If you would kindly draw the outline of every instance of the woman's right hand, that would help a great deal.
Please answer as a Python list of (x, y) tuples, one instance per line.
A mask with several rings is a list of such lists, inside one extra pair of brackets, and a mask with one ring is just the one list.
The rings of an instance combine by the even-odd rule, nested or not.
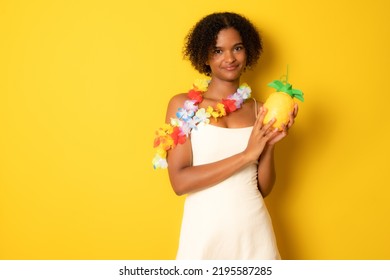
[(251, 134), (246, 148), (243, 153), (247, 159), (251, 162), (257, 162), (266, 145), (268, 140), (272, 138), (278, 133), (278, 129), (272, 127), (276, 120), (277, 119), (271, 119), (267, 124), (263, 124), (264, 118), (267, 112), (266, 108), (261, 107), (259, 113), (257, 117)]

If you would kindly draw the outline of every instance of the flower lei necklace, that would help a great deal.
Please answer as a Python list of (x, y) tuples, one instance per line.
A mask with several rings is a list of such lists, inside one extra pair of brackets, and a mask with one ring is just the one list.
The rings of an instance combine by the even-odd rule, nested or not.
[(167, 168), (168, 165), (166, 159), (167, 151), (174, 148), (178, 144), (183, 144), (193, 129), (197, 129), (198, 125), (209, 124), (210, 122), (210, 117), (213, 117), (215, 120), (239, 109), (246, 99), (247, 100), (251, 95), (251, 88), (245, 83), (239, 86), (236, 92), (224, 99), (214, 107), (210, 106), (205, 109), (198, 106), (203, 100), (202, 94), (207, 90), (210, 80), (199, 79), (194, 82), (193, 87), (188, 93), (189, 99), (185, 101), (183, 107), (178, 109), (176, 114), (176, 118), (171, 118), (170, 124), (165, 124), (156, 131), (156, 135), (154, 141), (154, 148), (156, 148), (156, 152), (152, 162), (154, 169), (161, 168)]

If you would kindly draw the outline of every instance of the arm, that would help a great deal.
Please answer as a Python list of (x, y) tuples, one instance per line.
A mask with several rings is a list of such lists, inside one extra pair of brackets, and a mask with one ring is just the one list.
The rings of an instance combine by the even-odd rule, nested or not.
[[(189, 137), (185, 143), (177, 146), (168, 152), (168, 170), (171, 184), (176, 194), (180, 195), (203, 188), (211, 186), (224, 180), (232, 175), (239, 170), (248, 165), (257, 162), (258, 159), (265, 146), (267, 141), (274, 135), (275, 131), (270, 129), (272, 122), (264, 126), (262, 125), (263, 119), (265, 114), (260, 114), (257, 119), (246, 149), (240, 153), (219, 161), (208, 164), (197, 166), (192, 166), (192, 156), (191, 141)], [(170, 118), (174, 117), (178, 107), (182, 105), (185, 99), (184, 95), (178, 95), (171, 100), (168, 106), (166, 122), (170, 122)]]
[(275, 144), (287, 136), (287, 132), (289, 128), (293, 125), (295, 117), (296, 117), (298, 112), (298, 107), (296, 103), (293, 111), (290, 115), (290, 120), (288, 124), (284, 126), (282, 131), (275, 133), (273, 137), (268, 141), (266, 146), (264, 150), (259, 159), (258, 172), (258, 177), (259, 189), (263, 197), (266, 197), (271, 192), (276, 180), (276, 176), (274, 160), (274, 154)]
[(274, 146), (267, 145), (260, 157), (259, 161), (258, 170), (258, 186), (261, 193), (263, 197), (265, 197), (271, 192), (274, 185), (276, 179), (276, 175), (274, 161)]

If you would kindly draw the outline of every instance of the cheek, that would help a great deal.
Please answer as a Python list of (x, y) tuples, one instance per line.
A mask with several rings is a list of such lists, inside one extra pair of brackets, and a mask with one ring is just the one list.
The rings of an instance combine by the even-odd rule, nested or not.
[(218, 67), (219, 64), (220, 66), (221, 61), (222, 61), (220, 57), (219, 57), (213, 56), (215, 57), (211, 57), (207, 62), (209, 64), (205, 64), (212, 68), (217, 67)]
[(216, 55), (212, 55), (208, 58), (210, 59), (208, 60), (210, 64), (215, 63), (220, 60), (221, 60), (221, 57), (223, 56), (219, 55), (220, 56)]
[(239, 57), (241, 61), (246, 62), (247, 58), (247, 56), (245, 52), (243, 52), (239, 54)]

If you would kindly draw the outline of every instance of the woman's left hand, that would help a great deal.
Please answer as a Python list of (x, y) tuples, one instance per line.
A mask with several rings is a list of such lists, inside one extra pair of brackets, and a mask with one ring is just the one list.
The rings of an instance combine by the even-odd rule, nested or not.
[(288, 132), (288, 131), (292, 126), (298, 113), (298, 104), (295, 104), (294, 107), (293, 111), (290, 114), (289, 122), (288, 123), (283, 125), (282, 128), (282, 130), (276, 133), (267, 143), (267, 144), (271, 146), (274, 145), (281, 140), (287, 136)]

